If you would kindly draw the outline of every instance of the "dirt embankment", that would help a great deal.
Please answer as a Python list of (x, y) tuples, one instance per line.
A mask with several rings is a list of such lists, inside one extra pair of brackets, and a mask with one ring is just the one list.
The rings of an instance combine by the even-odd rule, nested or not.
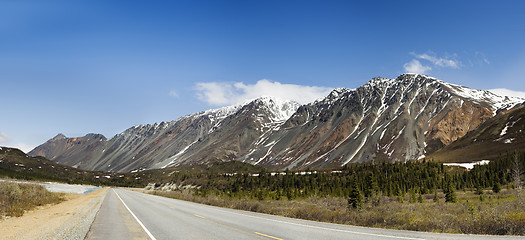
[(108, 188), (104, 188), (87, 194), (66, 194), (66, 201), (55, 205), (50, 205), (44, 206), (26, 213), (21, 217), (15, 218), (11, 218), (0, 221), (0, 239), (84, 239), (103, 200)]

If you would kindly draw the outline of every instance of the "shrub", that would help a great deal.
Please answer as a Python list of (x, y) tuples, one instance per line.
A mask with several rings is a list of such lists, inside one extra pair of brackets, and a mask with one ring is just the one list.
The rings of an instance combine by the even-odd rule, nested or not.
[(495, 182), (497, 183), (494, 183), (492, 190), (494, 193), (499, 193), (501, 191), (501, 187), (499, 183), (500, 182)]
[(35, 184), (24, 184), (8, 182), (0, 182), (0, 218), (4, 216), (13, 216), (17, 217), (22, 216), (25, 211), (30, 210), (38, 206), (57, 203), (63, 201), (62, 194), (49, 192), (43, 186)]

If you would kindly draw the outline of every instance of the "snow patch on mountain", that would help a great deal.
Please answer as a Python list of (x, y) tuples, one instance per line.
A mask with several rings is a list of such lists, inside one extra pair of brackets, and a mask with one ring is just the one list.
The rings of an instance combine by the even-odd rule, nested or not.
[(500, 134), (500, 136), (504, 136), (507, 132), (509, 127), (509, 123), (508, 122), (502, 130)]
[(327, 104), (332, 104), (346, 95), (347, 95), (347, 93), (353, 92), (357, 89), (339, 88), (335, 88), (335, 89), (331, 91), (329, 95), (323, 98), (318, 99), (315, 101), (309, 104), (310, 105), (315, 105), (320, 103)]
[(525, 98), (504, 96), (497, 95), (490, 91), (486, 90), (481, 90), (473, 89), (466, 87), (441, 81), (440, 82), (444, 85), (448, 87), (455, 94), (461, 97), (473, 100), (474, 101), (480, 103), (486, 102), (490, 104), (493, 110), (505, 109), (509, 109), (515, 106), (524, 102)]
[[(192, 145), (196, 143), (198, 141), (194, 141), (179, 152), (176, 154), (170, 157), (166, 160), (162, 162), (159, 164), (157, 165), (163, 165), (163, 166), (159, 168), (165, 168), (175, 163), (176, 160), (189, 149)], [(166, 164), (163, 164), (167, 161), (170, 161)]]
[(481, 160), (479, 161), (478, 161), (470, 163), (443, 163), (443, 165), (448, 166), (457, 166), (465, 168), (471, 170), (469, 169), (473, 169), (475, 165), (485, 165), (490, 163), (490, 160)]
[(508, 89), (502, 88), (498, 88), (496, 89), (492, 89), (488, 90), (497, 95), (503, 96), (516, 97), (522, 98), (525, 99), (525, 92), (520, 91), (516, 91)]
[(274, 122), (283, 122), (287, 120), (296, 112), (300, 105), (300, 104), (294, 101), (280, 99), (275, 97), (264, 96), (251, 101), (260, 104), (268, 109), (271, 113), (268, 117)]

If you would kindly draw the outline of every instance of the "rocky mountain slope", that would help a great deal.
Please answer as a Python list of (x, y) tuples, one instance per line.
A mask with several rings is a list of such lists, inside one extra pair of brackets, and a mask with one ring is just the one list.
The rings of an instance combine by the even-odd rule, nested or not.
[(244, 157), (243, 161), (272, 168), (309, 168), (337, 167), (350, 162), (403, 161), (414, 160), (433, 152), (453, 142), (495, 115), (499, 111), (510, 108), (525, 100), (498, 96), (486, 91), (472, 89), (447, 83), (428, 76), (413, 74), (404, 74), (395, 79), (376, 78), (356, 90), (337, 89), (324, 99), (301, 107), (297, 111), (281, 128), (259, 144), (254, 146), (254, 152)]
[(470, 132), (463, 137), (430, 155), (426, 158), (444, 162), (467, 162), (479, 160), (495, 160), (502, 156), (506, 156), (506, 154), (513, 154), (514, 151), (523, 151), (525, 148), (525, 106), (520, 106), (515, 109), (499, 115), (485, 122), (476, 129)]
[(321, 168), (338, 167), (350, 162), (401, 161), (413, 160), (434, 152), (462, 137), (499, 113), (525, 101), (524, 99), (497, 96), (488, 91), (476, 90), (447, 83), (425, 75), (405, 74), (394, 79), (376, 78), (357, 89), (336, 89), (323, 99), (301, 106), (296, 103), (268, 98), (260, 98), (246, 104), (193, 114), (168, 123), (135, 126), (108, 140), (99, 135), (90, 135), (80, 138), (67, 138), (59, 135), (33, 150), (28, 154), (44, 156), (55, 161), (86, 169), (117, 171), (131, 171), (143, 169), (223, 161), (237, 160), (269, 168), (281, 169), (290, 168)]
[[(244, 154), (244, 150), (261, 136), (282, 123), (300, 106), (294, 102), (262, 97), (246, 104), (226, 107), (202, 112), (186, 116), (171, 122), (134, 126), (117, 135), (110, 139), (105, 139), (102, 135), (92, 134), (77, 138), (67, 138), (61, 134), (34, 149), (27, 154), (34, 156), (43, 156), (56, 162), (90, 170), (113, 171), (134, 171), (152, 168), (162, 168), (183, 163), (201, 163), (218, 160), (222, 161), (236, 158)], [(199, 161), (191, 161), (196, 157)], [(190, 160), (188, 156), (193, 156)]]

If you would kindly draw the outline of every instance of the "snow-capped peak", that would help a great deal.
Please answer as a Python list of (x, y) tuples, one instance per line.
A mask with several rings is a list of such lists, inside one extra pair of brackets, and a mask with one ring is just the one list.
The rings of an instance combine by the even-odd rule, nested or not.
[(333, 103), (339, 99), (343, 97), (348, 93), (354, 91), (355, 91), (355, 89), (341, 88), (336, 88), (333, 90), (325, 97), (319, 99), (309, 104), (311, 105), (315, 105), (319, 103), (322, 103), (329, 104)]
[(230, 115), (231, 115), (238, 111), (243, 105), (244, 104), (236, 104), (238, 105), (233, 105), (222, 107), (223, 108), (212, 109), (204, 111), (191, 115), (189, 116), (192, 117), (198, 117), (206, 115), (210, 117), (211, 118), (219, 119), (223, 119)]
[(334, 88), (336, 89), (332, 90), (328, 97), (333, 98), (337, 98), (346, 93), (352, 91), (356, 90), (355, 89), (339, 88)]
[(397, 80), (395, 79), (390, 79), (381, 77), (377, 77), (372, 79), (366, 84), (368, 85), (375, 86), (377, 85), (390, 84), (394, 83)]
[(378, 77), (369, 81), (365, 86), (385, 89), (393, 86), (396, 84), (403, 84), (407, 86), (413, 84), (421, 86), (424, 84), (438, 84), (445, 87), (450, 90), (450, 93), (457, 96), (468, 99), (476, 103), (489, 105), (490, 108), (495, 112), (500, 109), (509, 109), (525, 101), (525, 98), (502, 96), (498, 95), (486, 90), (479, 90), (445, 82), (436, 78), (421, 74), (407, 73), (401, 75), (395, 79), (391, 79)]
[(277, 122), (284, 121), (288, 119), (296, 112), (300, 105), (300, 104), (294, 101), (281, 99), (276, 97), (262, 96), (250, 102), (258, 103), (263, 105), (271, 112), (270, 119)]

